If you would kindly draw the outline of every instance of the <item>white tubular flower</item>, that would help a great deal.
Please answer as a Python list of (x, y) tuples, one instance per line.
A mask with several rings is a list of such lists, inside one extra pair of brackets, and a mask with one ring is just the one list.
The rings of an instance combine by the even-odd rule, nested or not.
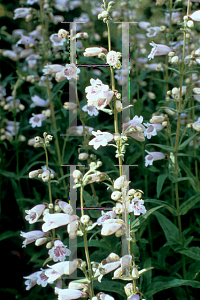
[(34, 230), (36, 231), (32, 231), (25, 233), (26, 232), (21, 232), (20, 236), (24, 237), (26, 239), (23, 241), (23, 245), (22, 248), (31, 243), (35, 241), (40, 238), (44, 237), (47, 234), (39, 230)]
[(66, 256), (70, 256), (71, 252), (69, 249), (65, 249), (68, 247), (64, 246), (64, 244), (59, 240), (55, 240), (54, 243), (54, 247), (48, 251), (49, 256), (52, 256), (53, 257), (53, 261), (55, 262), (60, 261), (65, 261)]
[(45, 269), (45, 274), (48, 278), (48, 283), (49, 283), (53, 282), (59, 278), (63, 275), (68, 275), (72, 274), (77, 267), (78, 265), (78, 263), (75, 259), (74, 261), (70, 261), (60, 262), (50, 266), (46, 265), (50, 268), (46, 270)]
[(43, 126), (42, 125), (42, 121), (48, 118), (47, 117), (45, 114), (39, 114), (35, 115), (34, 113), (31, 114), (34, 116), (29, 119), (29, 125), (30, 123), (32, 128), (39, 127)]
[(62, 68), (62, 76), (68, 79), (69, 80), (73, 78), (77, 79), (77, 75), (80, 73), (80, 69), (78, 69), (74, 63), (70, 63), (72, 64), (66, 64), (64, 68), (63, 70)]
[(167, 55), (169, 52), (173, 52), (175, 51), (171, 48), (165, 45), (161, 44), (156, 44), (153, 42), (149, 44), (153, 47), (150, 54), (148, 56), (149, 60), (154, 59), (154, 55), (155, 56)]
[(55, 288), (55, 294), (58, 294), (58, 299), (61, 300), (68, 300), (77, 299), (83, 297), (87, 295), (85, 292), (77, 290), (78, 289), (60, 289), (56, 287)]
[(192, 14), (188, 17), (194, 21), (200, 21), (200, 10), (199, 10), (197, 11), (196, 11)]
[(28, 224), (32, 224), (36, 222), (42, 214), (46, 206), (47, 205), (40, 204), (35, 206), (30, 210), (25, 210), (25, 213), (28, 215), (24, 218), (30, 223)]
[(149, 155), (145, 156), (145, 166), (147, 167), (149, 165), (153, 165), (153, 161), (165, 159), (166, 157), (167, 156), (160, 152), (149, 152), (146, 150), (145, 150), (148, 154)]
[(56, 202), (64, 213), (71, 215), (73, 213), (73, 209), (71, 205), (64, 201), (58, 200)]
[(121, 176), (114, 181), (114, 189), (121, 189), (122, 187), (127, 188), (128, 186), (128, 180), (127, 182), (126, 177), (127, 176), (123, 175)]
[(35, 44), (34, 38), (33, 40), (31, 37), (27, 36), (21, 35), (21, 39), (17, 42), (16, 46), (20, 45), (18, 44), (28, 45)]
[(44, 182), (48, 182), (49, 178), (50, 178), (50, 174), (51, 174), (49, 170), (47, 170), (42, 173), (42, 177), (41, 177), (43, 181)]
[(106, 220), (110, 219), (114, 219), (116, 215), (117, 214), (113, 211), (110, 211), (106, 213), (105, 214), (102, 210), (102, 216), (97, 219), (97, 223), (98, 225), (102, 225), (105, 221)]
[(30, 14), (30, 12), (29, 8), (21, 7), (23, 8), (18, 8), (14, 10), (14, 16), (13, 18), (14, 20), (18, 18), (23, 18)]
[(54, 47), (63, 46), (66, 41), (66, 38), (60, 39), (58, 35), (59, 34), (52, 34), (50, 37), (50, 41), (52, 42), (52, 46)]
[(133, 212), (135, 216), (139, 216), (140, 214), (144, 214), (146, 211), (146, 209), (143, 204), (144, 204), (144, 201), (141, 199), (134, 198), (133, 200), (132, 198), (132, 202), (133, 203), (129, 204), (128, 210), (129, 212)]
[(76, 215), (71, 215), (73, 216), (63, 213), (57, 213), (55, 214), (45, 214), (44, 218), (43, 219), (45, 223), (43, 224), (42, 228), (43, 232), (46, 232), (52, 229), (54, 229), (64, 225), (66, 225), (75, 220), (78, 218)]
[(77, 234), (78, 224), (79, 226), (79, 221), (75, 220), (76, 221), (72, 221), (69, 225), (68, 223), (67, 229), (68, 235), (69, 233), (69, 238), (71, 239), (75, 239)]
[(89, 145), (92, 145), (96, 151), (100, 146), (106, 146), (112, 139), (113, 141), (113, 135), (107, 132), (102, 132), (99, 130), (96, 131), (98, 132), (92, 131), (92, 134), (96, 136), (96, 137), (89, 142)]
[(158, 131), (162, 130), (163, 129), (163, 125), (159, 123), (155, 124), (144, 123), (145, 127), (146, 125), (147, 127), (144, 133), (144, 136), (148, 138), (146, 139), (151, 139), (152, 136), (156, 136)]
[(162, 123), (165, 119), (165, 117), (161, 115), (159, 116), (154, 116), (150, 119), (150, 123), (154, 124), (155, 123)]
[(200, 118), (198, 118), (198, 120), (192, 124), (193, 129), (199, 132), (200, 130)]
[(106, 236), (107, 236), (111, 235), (117, 231), (122, 227), (123, 223), (123, 221), (119, 219), (118, 220), (114, 219), (111, 219), (104, 221), (102, 225), (101, 235)]
[(49, 101), (47, 100), (45, 100), (41, 98), (36, 95), (32, 97), (31, 96), (31, 100), (34, 102), (29, 106), (32, 107), (38, 106), (42, 107), (46, 107), (49, 106)]
[(56, 64), (49, 65), (47, 64), (48, 65), (44, 66), (43, 70), (42, 70), (45, 76), (46, 75), (53, 74), (53, 75), (57, 73), (58, 72), (62, 71), (64, 67), (62, 65)]
[(65, 102), (63, 106), (64, 109), (69, 110), (74, 110), (77, 106), (77, 104), (72, 102)]
[(120, 62), (118, 58), (118, 55), (116, 51), (109, 51), (106, 58), (107, 59), (107, 63), (111, 66), (116, 67), (116, 65), (120, 64)]
[(82, 54), (86, 57), (96, 56), (103, 52), (108, 51), (104, 48), (100, 47), (89, 47), (91, 48), (86, 48), (84, 53)]

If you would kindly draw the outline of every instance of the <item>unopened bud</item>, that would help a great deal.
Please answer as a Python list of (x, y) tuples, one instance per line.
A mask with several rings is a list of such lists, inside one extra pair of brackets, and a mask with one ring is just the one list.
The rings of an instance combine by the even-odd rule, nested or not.
[(187, 21), (187, 26), (190, 28), (194, 27), (194, 22), (192, 20), (188, 20), (190, 21)]
[(172, 90), (172, 94), (175, 95), (177, 95), (179, 93), (179, 89), (176, 87), (175, 86)]
[(35, 245), (38, 246), (40, 246), (47, 242), (48, 238), (44, 237), (42, 238), (40, 238), (35, 241)]
[(52, 242), (48, 242), (46, 245), (46, 246), (47, 249), (51, 249), (53, 247), (53, 243)]
[(69, 32), (63, 29), (60, 29), (58, 32), (58, 37), (61, 39), (63, 39), (69, 36)]
[(171, 58), (171, 63), (178, 63), (179, 59), (179, 57), (177, 56), (175, 56)]
[(78, 158), (80, 160), (86, 160), (88, 158), (88, 154), (86, 153), (79, 153)]
[(176, 54), (173, 52), (169, 52), (168, 55), (170, 57), (172, 57)]
[(90, 217), (87, 215), (83, 215), (85, 216), (82, 216), (80, 220), (82, 224), (86, 225), (90, 220)]

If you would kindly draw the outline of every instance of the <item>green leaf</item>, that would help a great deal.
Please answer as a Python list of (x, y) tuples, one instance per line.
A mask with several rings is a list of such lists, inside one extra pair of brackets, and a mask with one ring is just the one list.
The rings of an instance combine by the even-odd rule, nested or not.
[(162, 206), (166, 208), (175, 216), (177, 216), (177, 212), (173, 205), (172, 205), (169, 203), (168, 203), (165, 201), (154, 199), (145, 199), (145, 202), (154, 203), (152, 204), (157, 204), (158, 206), (160, 205), (164, 205)]
[(9, 239), (12, 237), (19, 237), (20, 233), (20, 231), (15, 231), (17, 232), (11, 231), (7, 231), (1, 234), (0, 235), (0, 241), (10, 238)]
[(157, 144), (151, 144), (151, 143), (146, 146), (155, 146), (166, 151), (175, 152), (175, 150), (171, 147), (165, 145)]
[(200, 261), (200, 247), (191, 247), (185, 250), (182, 250), (178, 251), (178, 252), (187, 256), (195, 260), (196, 260)]
[[(108, 245), (107, 245), (104, 243), (98, 241), (92, 240), (89, 244), (89, 241), (87, 241), (88, 248), (89, 247), (94, 247), (101, 248), (105, 250), (108, 250)], [(77, 248), (80, 247), (85, 247), (84, 242), (81, 242), (77, 244)]]
[(165, 235), (167, 241), (171, 243), (167, 243), (171, 245), (175, 243), (174, 242), (180, 246), (179, 239), (179, 232), (177, 227), (166, 217), (162, 214), (158, 212), (155, 212), (155, 215), (159, 223), (162, 228)]
[(149, 216), (157, 210), (163, 207), (164, 207), (164, 205), (160, 205), (160, 206), (153, 208), (149, 210), (144, 214), (143, 214), (134, 220), (131, 225), (131, 232), (136, 232), (146, 220)]
[(167, 68), (170, 70), (171, 70), (177, 74), (179, 74), (181, 73), (177, 70), (173, 68), (169, 67)]
[(163, 175), (159, 175), (157, 181), (157, 197), (159, 198), (161, 192), (164, 182), (168, 176), (168, 174), (161, 174)]
[(173, 179), (172, 182), (173, 183), (179, 182), (187, 180), (191, 181), (194, 185), (195, 183), (191, 177), (180, 177), (182, 178)]
[(183, 150), (189, 143), (198, 133), (194, 134), (194, 135), (190, 137), (181, 144), (178, 148), (178, 150)]
[(0, 169), (0, 174), (6, 177), (12, 178), (16, 178), (16, 173), (7, 171), (2, 169)]
[[(200, 288), (200, 282), (192, 280), (172, 279), (174, 280), (166, 281), (158, 281), (151, 283), (148, 290), (145, 294), (145, 295), (147, 298), (147, 299), (155, 294), (159, 292), (167, 289), (172, 288), (183, 286), (190, 286), (194, 288)], [(160, 277), (161, 279), (163, 278), (161, 277)]]
[(193, 196), (183, 203), (181, 204), (180, 209), (180, 213), (181, 215), (185, 215), (190, 209), (200, 201), (200, 193), (197, 194)]
[(124, 299), (125, 297), (124, 288), (124, 284), (120, 282), (116, 281), (101, 280), (103, 281), (100, 283), (97, 281), (94, 282), (94, 288), (101, 291), (113, 292), (118, 294), (119, 295)]

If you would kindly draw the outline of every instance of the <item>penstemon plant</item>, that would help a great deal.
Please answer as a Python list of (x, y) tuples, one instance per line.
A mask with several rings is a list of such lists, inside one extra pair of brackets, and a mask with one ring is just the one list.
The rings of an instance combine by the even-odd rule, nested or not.
[[(12, 74), (3, 77), (0, 88), (1, 106), (1, 142), (3, 147), (0, 174), (3, 188), (11, 183), (20, 214), (17, 218), (23, 218), (27, 221), (20, 235), (24, 239), (22, 247), (24, 256), (30, 257), (29, 263), (35, 271), (25, 271), (25, 285), (30, 294), (15, 292), (17, 298), (69, 300), (83, 298), (93, 300), (117, 300), (198, 299), (200, 260), (199, 236), (199, 203), (200, 197), (198, 152), (200, 124), (199, 109), (200, 96), (199, 79), (200, 49), (198, 44), (200, 15), (199, 1), (160, 0), (152, 1), (82, 1), (56, 0), (51, 3), (47, 0), (27, 0), (14, 10), (14, 22), (25, 20), (25, 29), (15, 29), (11, 35), (5, 26), (1, 27), (1, 35), (4, 42), (11, 45), (13, 49), (1, 49), (1, 53), (13, 70)], [(7, 231), (1, 234), (1, 240), (17, 236), (14, 231)]]

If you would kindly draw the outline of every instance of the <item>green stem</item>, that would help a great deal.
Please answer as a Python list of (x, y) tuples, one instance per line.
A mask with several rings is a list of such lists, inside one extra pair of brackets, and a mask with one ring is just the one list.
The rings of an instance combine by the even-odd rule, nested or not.
[[(53, 100), (51, 96), (51, 93), (49, 80), (48, 75), (46, 75), (47, 91), (48, 97), (50, 100), (50, 107), (53, 124), (53, 129), (55, 133), (55, 144), (57, 155), (58, 163), (60, 167), (59, 168), (61, 177), (65, 176), (64, 175), (63, 168), (61, 167), (62, 163), (60, 151), (58, 138), (57, 133), (57, 129), (55, 117), (54, 107)], [(43, 2), (44, 1), (40, 0), (40, 16), (42, 28), (42, 36), (44, 52), (43, 51), (44, 62), (45, 66), (47, 63), (47, 51), (46, 42), (45, 27), (43, 15), (43, 8), (42, 6)], [(65, 194), (64, 197), (67, 197), (67, 188), (66, 183), (64, 178), (63, 181), (63, 182)]]
[[(92, 271), (90, 259), (89, 254), (87, 243), (87, 233), (85, 227), (85, 225), (83, 225), (83, 233), (84, 243), (85, 253), (88, 269), (89, 278), (90, 282), (90, 298), (91, 300), (93, 296), (94, 297), (93, 280), (92, 275)], [(84, 216), (84, 212), (83, 193), (83, 186), (81, 186), (80, 193), (81, 212), (81, 216), (83, 217)]]

